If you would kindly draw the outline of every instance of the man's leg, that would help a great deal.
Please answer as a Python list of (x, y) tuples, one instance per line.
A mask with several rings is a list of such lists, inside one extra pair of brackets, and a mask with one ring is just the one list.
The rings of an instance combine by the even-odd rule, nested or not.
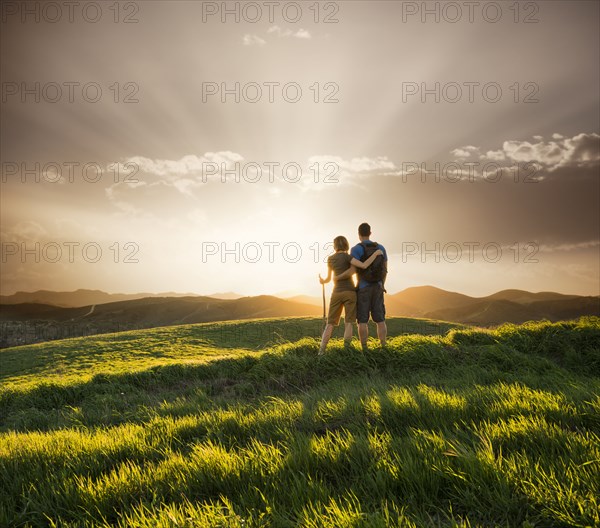
[(368, 329), (368, 323), (370, 311), (370, 287), (365, 287), (358, 290), (357, 295), (357, 310), (358, 332), (359, 337), (363, 351), (367, 351)]
[(386, 345), (387, 332), (387, 328), (386, 323), (387, 322), (383, 321), (377, 323), (377, 332), (382, 348)]
[(320, 355), (324, 354), (327, 345), (329, 340), (330, 340), (334, 327), (335, 326), (331, 324), (327, 324), (323, 333), (320, 347), (319, 354)]
[(387, 328), (385, 320), (384, 290), (382, 285), (373, 286), (372, 311), (373, 320), (377, 323), (377, 333), (382, 347), (386, 346)]
[(358, 326), (358, 332), (361, 344), (363, 351), (367, 351), (368, 329), (368, 324), (366, 323), (359, 323)]

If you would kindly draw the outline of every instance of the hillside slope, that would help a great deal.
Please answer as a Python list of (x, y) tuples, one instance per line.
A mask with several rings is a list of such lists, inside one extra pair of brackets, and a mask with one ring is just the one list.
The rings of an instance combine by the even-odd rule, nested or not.
[(36, 304), (24, 304), (0, 305), (0, 322), (4, 322), (0, 339), (0, 346), (5, 347), (98, 333), (107, 333), (127, 330), (206, 322), (272, 317), (313, 316), (321, 313), (321, 308), (268, 296), (246, 297), (235, 299), (221, 299), (197, 296), (195, 297), (163, 298), (155, 297), (107, 303), (77, 308), (65, 308)]
[(0, 350), (0, 526), (174, 527), (179, 526), (277, 527), (500, 526), (594, 526), (599, 524), (600, 420), (600, 318), (590, 318), (572, 322), (505, 325), (493, 331), (453, 328), (429, 321), (397, 320), (387, 348), (381, 350), (373, 340), (368, 355), (335, 339), (324, 356), (317, 356), (318, 340), (310, 336), (320, 320), (308, 318), (186, 325), (62, 341)]

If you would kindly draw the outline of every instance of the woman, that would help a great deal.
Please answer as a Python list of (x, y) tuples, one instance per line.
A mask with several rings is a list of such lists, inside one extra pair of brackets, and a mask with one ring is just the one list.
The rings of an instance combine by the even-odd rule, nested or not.
[[(333, 332), (334, 326), (338, 326), (343, 308), (345, 321), (344, 338), (345, 346), (349, 345), (353, 335), (353, 324), (356, 320), (356, 288), (351, 277), (357, 270), (351, 263), (352, 257), (349, 253), (349, 242), (344, 236), (337, 236), (333, 242), (335, 253), (328, 258), (328, 275), (324, 280), (319, 274), (319, 280), (322, 285), (328, 283), (334, 274), (334, 288), (331, 296), (327, 321), (320, 346), (319, 355), (324, 354), (328, 342)], [(363, 269), (368, 268), (378, 256), (383, 254), (381, 250), (377, 250), (366, 261), (356, 265)]]

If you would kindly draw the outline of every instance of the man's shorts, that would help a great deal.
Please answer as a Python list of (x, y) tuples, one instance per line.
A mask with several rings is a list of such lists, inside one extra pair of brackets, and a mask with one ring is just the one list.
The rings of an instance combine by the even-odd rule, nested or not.
[(373, 321), (377, 323), (385, 321), (384, 288), (380, 283), (375, 283), (359, 289), (357, 293), (357, 318), (359, 324), (368, 323), (370, 315), (372, 317)]
[(345, 323), (353, 323), (356, 321), (357, 305), (357, 296), (355, 291), (348, 291), (336, 292), (334, 291), (331, 296), (327, 323), (337, 326), (339, 323), (342, 311), (344, 308), (345, 318)]

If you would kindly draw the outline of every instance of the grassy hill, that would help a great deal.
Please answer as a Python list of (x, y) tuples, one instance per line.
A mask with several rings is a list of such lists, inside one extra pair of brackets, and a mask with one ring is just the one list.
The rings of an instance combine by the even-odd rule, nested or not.
[(52, 340), (53, 339), (127, 330), (195, 323), (269, 317), (312, 316), (322, 313), (320, 308), (271, 296), (262, 296), (222, 299), (201, 296), (189, 297), (154, 297), (107, 303), (89, 306), (69, 308), (27, 303), (0, 305), (0, 347), (12, 346)]
[(490, 331), (424, 320), (390, 319), (390, 344), (385, 350), (376, 346), (366, 355), (336, 339), (325, 356), (316, 356), (320, 321), (310, 317), (177, 326), (68, 340), (0, 350), (0, 526), (242, 527), (533, 526), (598, 526), (600, 522), (600, 319), (589, 318), (571, 322), (506, 325)]

